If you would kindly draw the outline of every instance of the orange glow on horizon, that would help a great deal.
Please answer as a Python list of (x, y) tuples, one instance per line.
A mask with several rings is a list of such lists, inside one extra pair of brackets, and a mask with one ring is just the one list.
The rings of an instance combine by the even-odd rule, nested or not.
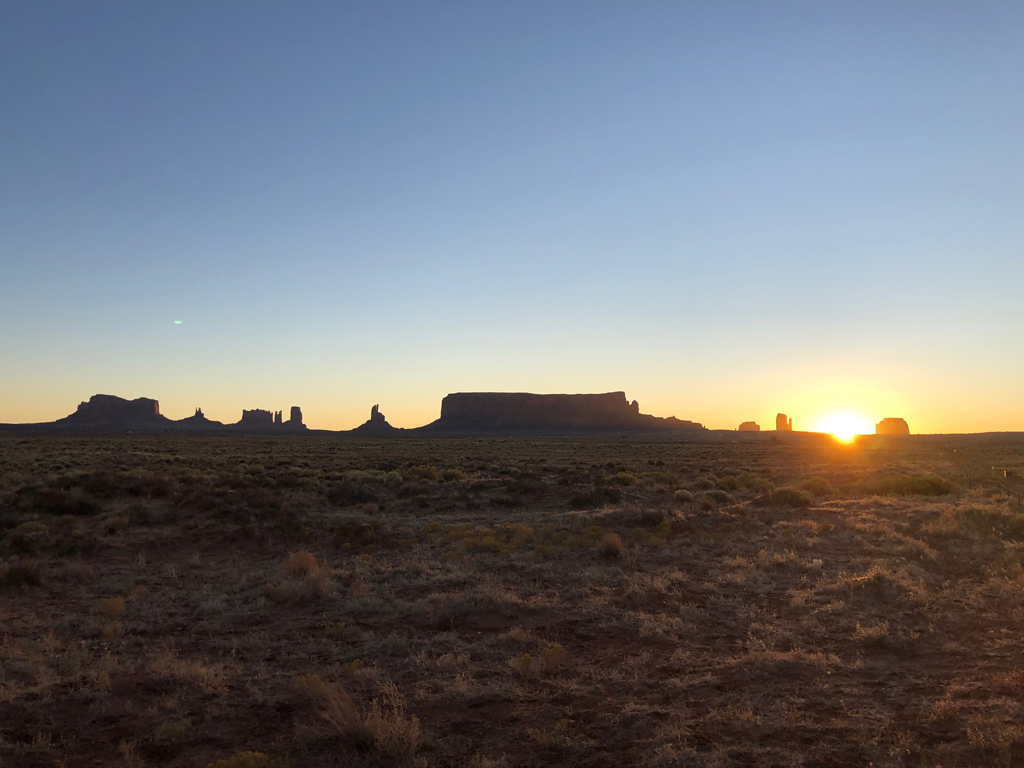
[(828, 433), (845, 442), (851, 441), (855, 435), (872, 434), (873, 428), (867, 421), (860, 417), (849, 413), (836, 413), (828, 416), (821, 420), (816, 427), (816, 431)]

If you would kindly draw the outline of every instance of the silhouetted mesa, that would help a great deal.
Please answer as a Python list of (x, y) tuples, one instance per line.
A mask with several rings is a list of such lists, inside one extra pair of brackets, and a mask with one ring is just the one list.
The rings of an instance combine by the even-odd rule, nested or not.
[(776, 419), (776, 431), (783, 431), (792, 432), (793, 430), (791, 417), (787, 421), (787, 416), (782, 413), (778, 413)]
[(248, 428), (261, 429), (268, 429), (274, 427), (274, 414), (270, 411), (260, 409), (248, 410), (242, 410), (242, 417), (237, 426)]
[(394, 427), (387, 422), (385, 416), (379, 410), (379, 405), (375, 404), (372, 408), (369, 420), (361, 425), (353, 429), (352, 432), (362, 434), (388, 434), (403, 431)]
[(902, 418), (887, 417), (878, 422), (875, 427), (875, 434), (882, 435), (909, 435), (910, 431), (907, 422)]
[(747, 421), (740, 424), (737, 431), (752, 432), (760, 432), (760, 426), (752, 421)]
[(170, 421), (160, 415), (158, 401), (150, 398), (138, 398), (134, 400), (128, 400), (115, 396), (98, 394), (91, 397), (88, 402), (82, 402), (74, 413), (56, 422), (58, 424), (89, 426), (100, 425), (114, 426), (140, 424), (160, 424)]
[(671, 417), (661, 418), (640, 413), (637, 401), (628, 402), (623, 391), (600, 394), (462, 393), (450, 394), (443, 399), (440, 419), (422, 429), (434, 431), (462, 431), (545, 430), (553, 428), (588, 429), (705, 429), (700, 424)]

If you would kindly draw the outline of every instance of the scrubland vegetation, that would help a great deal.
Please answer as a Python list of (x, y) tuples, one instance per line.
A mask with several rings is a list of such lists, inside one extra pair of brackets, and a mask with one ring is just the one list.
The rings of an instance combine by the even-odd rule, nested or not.
[(992, 468), (1024, 465), (1024, 443), (986, 438), (911, 438), (850, 445), (795, 435), (716, 442), (564, 441), (170, 437), (0, 437), (0, 766), (215, 766), (219, 768), (350, 766), (960, 766), (1024, 764), (1024, 512), (1004, 491), (1016, 479), (993, 478)]

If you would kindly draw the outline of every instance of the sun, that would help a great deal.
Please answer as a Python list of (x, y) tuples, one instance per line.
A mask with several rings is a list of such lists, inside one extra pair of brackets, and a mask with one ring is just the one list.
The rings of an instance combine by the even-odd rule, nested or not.
[(831, 414), (818, 423), (818, 431), (831, 434), (843, 441), (849, 441), (856, 435), (867, 434), (871, 433), (871, 427), (863, 418), (847, 413)]

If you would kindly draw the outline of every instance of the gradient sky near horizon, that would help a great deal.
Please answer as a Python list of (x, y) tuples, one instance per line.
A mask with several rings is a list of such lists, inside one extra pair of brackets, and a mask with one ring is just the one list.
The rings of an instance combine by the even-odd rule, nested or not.
[(93, 393), (156, 397), (164, 414), (179, 419), (201, 406), (209, 418), (236, 422), (243, 408), (285, 409), (300, 404), (311, 427), (350, 428), (364, 421), (375, 402), (395, 426), (415, 427), (437, 417), (442, 396), (455, 391), (626, 392), (644, 411), (730, 430), (749, 418), (770, 429), (779, 410), (808, 430), (832, 413), (851, 413), (869, 422), (902, 415), (915, 432), (1024, 431), (1024, 3), (1015, 2), (511, 2), (507, 3), (5, 2), (0, 6), (0, 423), (62, 418)]

